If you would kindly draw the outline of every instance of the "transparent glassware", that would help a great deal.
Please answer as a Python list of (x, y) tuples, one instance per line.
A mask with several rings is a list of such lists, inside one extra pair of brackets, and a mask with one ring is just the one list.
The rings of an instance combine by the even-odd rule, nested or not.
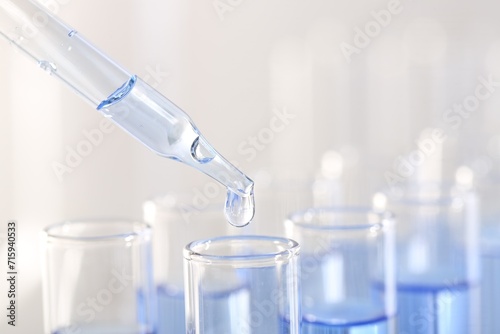
[(479, 216), (477, 196), (470, 190), (456, 186), (437, 183), (415, 185), (407, 189), (399, 199), (388, 200), (388, 209), (395, 213), (397, 218), (398, 290), (398, 322), (400, 333), (480, 333), (479, 312), (480, 259), (479, 254)]
[(153, 258), (158, 310), (158, 329), (157, 334), (172, 334), (185, 333), (184, 273), (183, 268), (183, 248), (191, 241), (225, 235), (238, 234), (243, 230), (224, 223), (224, 215), (220, 208), (213, 203), (218, 199), (199, 201), (193, 201), (192, 196), (185, 193), (172, 193), (146, 201), (143, 205), (143, 220), (151, 225), (154, 231), (153, 236)]
[(498, 315), (498, 309), (500, 309), (500, 291), (497, 286), (500, 276), (500, 207), (499, 203), (500, 195), (500, 180), (493, 178), (488, 180), (484, 180), (478, 187), (478, 195), (480, 199), (480, 209), (481, 229), (480, 236), (481, 258), (481, 330), (483, 334), (494, 334), (500, 332), (500, 318)]
[(202, 172), (216, 180), (227, 188), (227, 199), (225, 205), (226, 218), (233, 225), (244, 226), (252, 220), (254, 213), (253, 181), (239, 170), (214, 149), (202, 135), (189, 116), (173, 103), (145, 82), (119, 65), (95, 47), (75, 30), (64, 23), (36, 1), (25, 0), (0, 0), (0, 35), (36, 62), (41, 69), (59, 79), (75, 93), (80, 96), (114, 123), (160, 156), (182, 162)]
[(302, 333), (312, 334), (327, 333), (358, 333), (369, 334), (396, 333), (395, 328), (396, 303), (395, 296), (395, 234), (393, 217), (388, 213), (376, 213), (364, 208), (347, 207), (331, 208), (310, 209), (292, 213), (285, 222), (287, 236), (297, 241), (301, 246), (300, 268), (302, 287)]
[(216, 238), (195, 241), (187, 245), (184, 251), (185, 285), (186, 295), (186, 333), (194, 334), (223, 333), (275, 334), (300, 334), (299, 285), (297, 266), (299, 247), (296, 242), (285, 238), (258, 236), (225, 236)]
[(45, 229), (42, 236), (43, 254), (42, 258), (43, 270), (44, 318), (45, 334), (80, 333), (148, 334), (155, 333), (156, 319), (151, 251), (151, 229), (147, 224), (138, 222), (117, 220), (116, 221), (71, 221), (50, 226)]

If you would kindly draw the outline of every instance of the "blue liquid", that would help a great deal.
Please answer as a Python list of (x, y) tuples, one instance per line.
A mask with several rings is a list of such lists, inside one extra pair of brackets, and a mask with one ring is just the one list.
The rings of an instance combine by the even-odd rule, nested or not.
[(158, 334), (172, 334), (185, 333), (185, 310), (184, 293), (181, 291), (176, 291), (171, 289), (167, 286), (160, 286), (157, 288), (158, 298), (157, 297), (158, 305)]
[(301, 334), (385, 334), (394, 333), (395, 323), (395, 319), (383, 317), (376, 319), (372, 319), (361, 322), (340, 324), (330, 324), (319, 322), (315, 322), (303, 320)]
[(371, 305), (369, 300), (365, 301), (360, 300), (358, 301), (347, 301), (331, 304), (318, 304), (313, 308), (306, 309), (303, 314), (302, 327), (301, 334), (395, 334), (395, 317), (389, 317), (383, 314), (383, 309), (378, 305)]
[(496, 334), (500, 333), (500, 315), (499, 311), (500, 307), (500, 249), (496, 249), (495, 252), (483, 252), (482, 259), (482, 275), (481, 298), (481, 312), (482, 320), (481, 318), (482, 334)]
[[(285, 296), (288, 294), (284, 291), (285, 287), (278, 285), (279, 280), (288, 275), (284, 271), (280, 273), (275, 267), (262, 267), (262, 268), (254, 269), (248, 272), (242, 272), (242, 278), (244, 275), (252, 287), (250, 291), (251, 293), (249, 302), (250, 312), (248, 312), (251, 318), (243, 320), (247, 326), (245, 327), (246, 333), (259, 333), (290, 334), (290, 315), (287, 308), (289, 307), (288, 301)], [(284, 315), (280, 312), (288, 312)], [(295, 327), (297, 322), (294, 322)]]
[[(383, 284), (371, 280), (369, 257), (364, 254), (368, 249), (362, 245), (355, 243), (350, 244), (346, 243), (342, 245), (343, 253), (341, 260), (330, 254), (311, 256), (302, 254), (300, 259), (302, 271), (302, 334), (395, 334), (395, 319), (393, 302), (387, 302), (388, 294)], [(344, 262), (351, 263), (356, 270), (341, 273), (342, 277), (337, 277)], [(328, 245), (323, 246), (326, 250)]]
[(479, 288), (466, 283), (457, 283), (446, 286), (430, 286), (402, 285), (398, 286), (398, 334), (405, 334), (422, 333), (431, 334), (473, 334), (480, 333), (476, 312), (479, 307)]
[[(239, 268), (234, 271), (234, 275), (226, 277), (217, 277), (218, 283), (206, 281), (198, 286), (199, 315), (198, 320), (199, 329), (196, 333), (225, 334), (290, 334), (290, 312), (288, 299), (293, 293), (289, 290), (293, 284), (284, 284), (281, 279), (290, 273), (286, 271), (287, 265), (277, 267)], [(188, 322), (185, 333), (195, 333), (194, 324), (195, 318), (190, 319), (188, 314)], [(293, 319), (293, 326), (298, 329), (298, 319)]]
[[(203, 319), (203, 326), (207, 329), (215, 329), (214, 333), (236, 333), (244, 330), (241, 326), (246, 328), (247, 324), (240, 324), (234, 320), (239, 312), (246, 313), (246, 308), (249, 303), (248, 291), (244, 289), (240, 289), (225, 293), (213, 294), (209, 297), (205, 297), (205, 301)], [(173, 334), (186, 333), (185, 318), (185, 304), (183, 292), (177, 292), (166, 286), (160, 286), (158, 289), (158, 334)]]
[(211, 293), (203, 298), (203, 309), (200, 315), (200, 324), (201, 332), (219, 334), (246, 333), (247, 325), (241, 318), (241, 314), (247, 314), (249, 299), (249, 291), (244, 288), (243, 288), (227, 292), (217, 293)]

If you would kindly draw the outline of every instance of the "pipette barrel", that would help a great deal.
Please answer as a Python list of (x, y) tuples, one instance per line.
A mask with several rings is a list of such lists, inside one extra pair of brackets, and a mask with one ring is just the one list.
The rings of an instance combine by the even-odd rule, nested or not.
[(130, 79), (131, 74), (118, 65), (104, 54), (89, 43), (72, 28), (62, 22), (39, 4), (25, 0), (0, 0), (0, 34), (37, 62), (42, 69), (59, 78), (89, 102), (96, 107), (118, 88)]
[(226, 204), (229, 220), (234, 221), (244, 219), (246, 224), (253, 217), (253, 181), (220, 155), (204, 138), (186, 113), (142, 80), (121, 67), (87, 41), (71, 27), (63, 23), (37, 2), (28, 0), (0, 0), (0, 34), (30, 57), (36, 61), (40, 67), (52, 75), (59, 78), (105, 116), (159, 155), (179, 161), (191, 166), (213, 178), (229, 189), (229, 196)]

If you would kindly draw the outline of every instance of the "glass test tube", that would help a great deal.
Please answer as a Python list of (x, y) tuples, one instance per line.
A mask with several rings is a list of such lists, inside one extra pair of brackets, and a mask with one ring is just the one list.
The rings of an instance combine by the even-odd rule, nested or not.
[(219, 333), (262, 334), (299, 334), (300, 328), (299, 302), (298, 295), (299, 291), (297, 265), (299, 246), (295, 241), (284, 238), (261, 236), (226, 236), (217, 238), (195, 241), (187, 245), (184, 251), (185, 285), (186, 293), (186, 333), (196, 334)]
[(395, 333), (395, 278), (394, 229), (392, 216), (372, 212), (367, 209), (355, 208), (318, 208), (292, 213), (285, 222), (285, 228), (288, 236), (298, 241), (301, 246), (300, 266), (302, 289), (302, 333), (312, 334), (329, 333), (355, 333), (372, 334)]
[(151, 257), (151, 229), (147, 224), (138, 222), (118, 220), (114, 221), (84, 221), (66, 222), (50, 226), (43, 231), (43, 279), (45, 334), (79, 334), (102, 333), (125, 334), (150, 334), (155, 332), (155, 322), (153, 280)]
[(500, 193), (500, 182), (497, 180), (489, 180), (489, 184), (483, 184), (478, 187), (478, 193), (481, 203), (481, 235), (480, 233), (481, 250), (481, 333), (486, 334), (491, 334), (500, 333), (500, 318), (497, 313), (500, 308), (500, 292), (498, 286), (500, 275), (500, 207), (499, 203)]
[(151, 225), (154, 230), (153, 239), (153, 255), (155, 282), (158, 305), (158, 334), (173, 334), (186, 333), (185, 324), (184, 283), (182, 250), (189, 242), (200, 239), (240, 233), (241, 229), (230, 225), (224, 222), (224, 214), (219, 206), (207, 201), (193, 202), (192, 195), (182, 194), (170, 194), (146, 201), (143, 206), (144, 220)]
[(479, 280), (478, 213), (475, 193), (437, 184), (435, 185), (423, 185), (402, 196), (399, 200), (389, 201), (389, 208), (397, 216), (398, 290), (398, 319), (399, 333), (405, 334), (418, 333), (434, 334), (443, 333), (465, 334), (470, 333), (479, 333)]

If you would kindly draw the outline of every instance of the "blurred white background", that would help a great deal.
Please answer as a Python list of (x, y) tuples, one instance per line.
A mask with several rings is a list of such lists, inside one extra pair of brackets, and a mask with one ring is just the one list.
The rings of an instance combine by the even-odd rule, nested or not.
[[(370, 194), (391, 184), (395, 178), (452, 178), (457, 167), (466, 163), (480, 179), (493, 175), (500, 155), (500, 85), (483, 85), (487, 81), (500, 82), (500, 24), (497, 17), (500, 7), (494, 0), (460, 1), (363, 0), (359, 1), (283, 1), (213, 0), (207, 1), (51, 0), (46, 2), (61, 18), (130, 71), (137, 74), (187, 112), (215, 148), (258, 182), (261, 175), (313, 177), (320, 171), (322, 155), (328, 150), (334, 150), (334, 166), (326, 169), (342, 180), (360, 203)], [(0, 324), (1, 333), (42, 333), (42, 312), (39, 257), (39, 236), (42, 228), (52, 223), (74, 218), (105, 217), (141, 218), (141, 205), (144, 200), (163, 193), (179, 191), (191, 193), (195, 197), (210, 180), (196, 171), (173, 161), (158, 157), (118, 128), (111, 132), (68, 172), (58, 175), (54, 170), (54, 163), (66, 164), (67, 155), (86, 139), (84, 132), (98, 129), (102, 116), (54, 78), (50, 77), (6, 42), (0, 41), (0, 221), (4, 227), (8, 219), (17, 219), (19, 227), (19, 302), (18, 328), (7, 328), (3, 320)], [(436, 149), (422, 159), (425, 173), (416, 171), (409, 176), (401, 176), (398, 170), (418, 147), (417, 141), (432, 138), (424, 130), (439, 127), (447, 136), (442, 149)], [(480, 85), (483, 99), (474, 98)], [(282, 123), (275, 123), (277, 115), (281, 115)], [(2, 300), (6, 286), (0, 285)]]

